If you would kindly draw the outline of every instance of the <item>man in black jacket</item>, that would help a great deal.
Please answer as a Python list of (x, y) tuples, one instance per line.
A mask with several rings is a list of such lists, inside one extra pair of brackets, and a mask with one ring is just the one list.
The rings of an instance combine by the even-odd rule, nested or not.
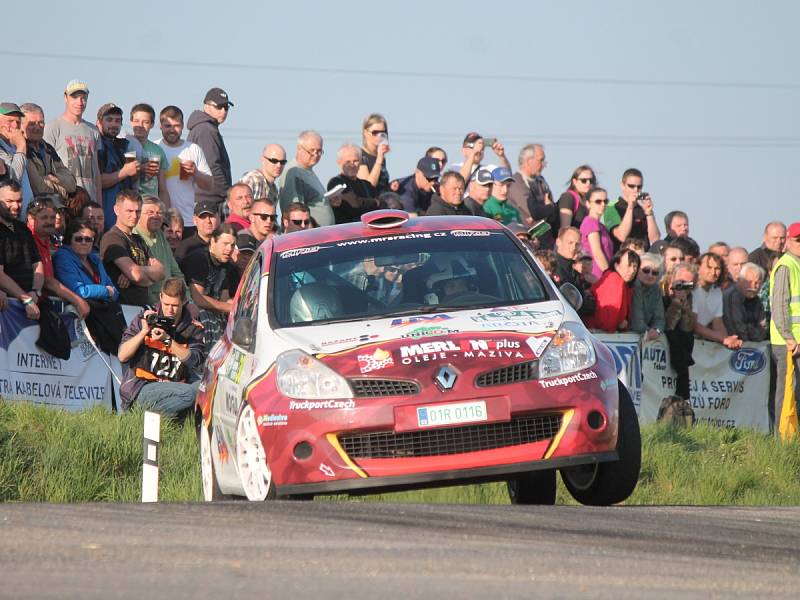
[[(200, 189), (196, 190), (196, 201), (207, 200), (213, 201), (224, 210), (226, 194), (232, 184), (231, 167), (224, 141), (219, 131), (219, 126), (226, 120), (229, 110), (233, 105), (225, 91), (219, 88), (212, 88), (205, 95), (203, 110), (195, 110), (188, 119), (188, 126), (189, 130), (188, 141), (195, 143), (202, 149), (208, 165), (212, 173), (214, 184), (211, 190), (207, 191)], [(223, 220), (227, 218), (227, 214), (222, 214)]]
[(457, 172), (453, 171), (449, 171), (442, 176), (440, 186), (440, 195), (433, 194), (426, 216), (439, 216), (444, 215), (448, 216), (459, 215), (471, 216), (472, 214), (463, 202), (463, 198), (465, 186), (464, 178)]
[(578, 312), (581, 317), (591, 316), (594, 312), (596, 307), (595, 300), (589, 289), (589, 285), (574, 268), (575, 262), (580, 253), (581, 243), (581, 233), (575, 226), (561, 229), (555, 243), (556, 255), (556, 267), (552, 276), (555, 283), (559, 286), (565, 283), (571, 283), (581, 292), (583, 299), (583, 305)]

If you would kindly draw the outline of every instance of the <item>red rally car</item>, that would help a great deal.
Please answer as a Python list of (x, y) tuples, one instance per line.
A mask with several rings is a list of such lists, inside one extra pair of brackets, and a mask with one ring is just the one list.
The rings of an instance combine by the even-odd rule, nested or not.
[(557, 469), (570, 493), (581, 503), (604, 505), (623, 501), (633, 492), (639, 476), (641, 448), (637, 416), (627, 390), (618, 380), (610, 351), (588, 332), (565, 297), (580, 298), (574, 288), (558, 290), (537, 264), (530, 249), (496, 221), (475, 217), (411, 217), (405, 212), (384, 210), (365, 214), (360, 222), (288, 234), (264, 242), (244, 273), (224, 336), (211, 351), (197, 398), (199, 439), (204, 496), (209, 501), (237, 495), (253, 500), (335, 493), (363, 493), (489, 481), (507, 481), (512, 503), (554, 503)]

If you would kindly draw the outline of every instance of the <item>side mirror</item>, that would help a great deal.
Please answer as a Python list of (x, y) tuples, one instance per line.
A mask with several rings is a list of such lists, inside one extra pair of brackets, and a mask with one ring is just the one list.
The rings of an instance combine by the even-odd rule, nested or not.
[(580, 310), (583, 304), (583, 296), (576, 286), (568, 282), (562, 284), (559, 289), (561, 293), (569, 303), (576, 311)]
[(235, 321), (235, 322), (232, 334), (232, 342), (241, 347), (249, 350), (253, 341), (253, 323), (249, 317), (241, 317)]

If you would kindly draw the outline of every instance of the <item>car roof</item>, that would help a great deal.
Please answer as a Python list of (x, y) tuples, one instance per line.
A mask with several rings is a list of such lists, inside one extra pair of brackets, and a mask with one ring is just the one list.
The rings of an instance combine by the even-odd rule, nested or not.
[(483, 217), (469, 216), (424, 216), (422, 217), (410, 217), (407, 222), (397, 226), (387, 227), (376, 227), (365, 224), (361, 221), (312, 229), (285, 234), (273, 238), (273, 252), (277, 252), (344, 240), (372, 237), (390, 236), (413, 232), (427, 232), (458, 229), (489, 230), (499, 231), (507, 229), (497, 221)]

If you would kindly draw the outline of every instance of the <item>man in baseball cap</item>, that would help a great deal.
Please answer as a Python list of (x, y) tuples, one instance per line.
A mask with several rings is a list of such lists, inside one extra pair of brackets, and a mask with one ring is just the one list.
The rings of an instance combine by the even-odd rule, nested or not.
[(219, 204), (212, 200), (205, 199), (196, 201), (193, 213), (193, 222), (196, 229), (195, 234), (182, 240), (178, 246), (175, 253), (175, 257), (179, 262), (196, 249), (208, 246), (213, 232), (220, 225)]
[(505, 167), (495, 167), (491, 172), (493, 182), (491, 195), (484, 205), (483, 208), (489, 217), (500, 221), (505, 225), (509, 226), (513, 223), (521, 223), (522, 220), (517, 209), (512, 206), (507, 202), (509, 186), (513, 179), (511, 170)]
[[(775, 264), (770, 277), (771, 302), (770, 339), (773, 357), (775, 361), (777, 374), (773, 413), (775, 418), (774, 431), (784, 439), (797, 436), (800, 392), (800, 320), (800, 222), (794, 222), (787, 228), (785, 251)], [(795, 378), (787, 382), (787, 370), (791, 360), (795, 370)]]
[(195, 110), (190, 116), (187, 123), (189, 131), (188, 141), (197, 144), (202, 150), (213, 177), (213, 185), (210, 191), (199, 189), (195, 192), (197, 200), (210, 200), (216, 202), (224, 211), (226, 194), (232, 183), (231, 167), (229, 157), (219, 127), (227, 118), (229, 110), (233, 105), (226, 92), (222, 88), (215, 87), (208, 90), (205, 96), (203, 110)]
[(483, 206), (488, 199), (491, 193), (493, 181), (491, 171), (487, 168), (482, 167), (476, 171), (473, 178), (468, 182), (467, 189), (467, 196), (464, 200), (464, 204), (474, 216), (490, 217), (484, 210)]
[(86, 83), (80, 80), (74, 79), (67, 83), (64, 89), (64, 98), (65, 110), (61, 116), (46, 123), (43, 136), (44, 141), (53, 146), (64, 164), (76, 180), (76, 184), (87, 191), (92, 201), (100, 204), (102, 200), (102, 189), (100, 173), (97, 163), (97, 149), (100, 136), (99, 131), (82, 117), (88, 104), (89, 89)]
[(21, 218), (24, 218), (28, 205), (34, 197), (27, 172), (27, 143), (21, 128), (21, 120), (24, 115), (17, 104), (3, 101), (0, 105), (0, 177), (10, 173), (10, 178), (22, 187), (22, 201)]
[(405, 211), (422, 214), (428, 209), (437, 184), (441, 175), (441, 164), (438, 159), (428, 156), (424, 156), (418, 162), (413, 174), (398, 180), (398, 192)]

